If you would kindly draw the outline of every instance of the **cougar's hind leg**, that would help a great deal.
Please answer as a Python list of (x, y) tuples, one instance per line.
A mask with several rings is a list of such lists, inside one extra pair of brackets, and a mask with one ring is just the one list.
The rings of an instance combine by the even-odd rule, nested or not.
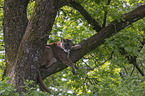
[(51, 59), (53, 55), (52, 50), (49, 46), (47, 46), (42, 54), (42, 56), (40, 62), (40, 66), (42, 66), (46, 64), (47, 64), (47, 62)]
[(46, 67), (47, 68), (51, 66), (51, 65), (57, 61), (57, 59), (53, 57), (53, 58), (49, 60), (49, 62), (45, 65)]

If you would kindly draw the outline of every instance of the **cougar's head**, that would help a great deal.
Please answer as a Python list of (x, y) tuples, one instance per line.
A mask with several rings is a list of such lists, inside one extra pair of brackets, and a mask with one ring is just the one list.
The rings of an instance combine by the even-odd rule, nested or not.
[(61, 36), (61, 47), (65, 52), (69, 52), (71, 49), (73, 45), (73, 39), (63, 39)]

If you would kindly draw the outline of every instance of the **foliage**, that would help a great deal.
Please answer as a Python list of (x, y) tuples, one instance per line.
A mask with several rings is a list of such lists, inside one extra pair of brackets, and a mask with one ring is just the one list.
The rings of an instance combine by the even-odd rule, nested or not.
[[(3, 12), (3, 0), (0, 0), (0, 72), (1, 73), (4, 71), (2, 70), (1, 69), (4, 69), (5, 64), (4, 66), (5, 62), (3, 61), (4, 59), (4, 44), (3, 39), (4, 41), (3, 34), (2, 24)], [(0, 76), (1, 78), (2, 75), (0, 73)], [(2, 79), (0, 79), (0, 80), (1, 80)]]
[(3, 96), (9, 96), (7, 95), (14, 96), (18, 96), (18, 92), (17, 94), (16, 89), (15, 89), (10, 85), (12, 84), (8, 84), (8, 80), (9, 82), (10, 78), (5, 78), (5, 80), (1, 81), (0, 82), (0, 95)]
[[(145, 26), (145, 18), (134, 23), (130, 26), (121, 31), (117, 34), (110, 38), (106, 39), (106, 42), (96, 49), (89, 53), (76, 63), (77, 69), (77, 75), (72, 75), (70, 67), (56, 74), (50, 76), (46, 79), (44, 81), (51, 91), (53, 95), (72, 96), (78, 95), (79, 96), (109, 96), (131, 96), (145, 96), (145, 79), (138, 71), (130, 62), (126, 57), (137, 56), (137, 63), (143, 72), (145, 72), (145, 47), (141, 44), (145, 38), (145, 29), (144, 24)], [(65, 38), (74, 39), (74, 43), (77, 44), (81, 41), (90, 37), (96, 33), (93, 28), (82, 16), (78, 11), (68, 6), (65, 6), (59, 10), (57, 14), (57, 18), (55, 20), (51, 34), (48, 43), (53, 42), (59, 40), (61, 36)], [(100, 25), (103, 25), (104, 15), (105, 12), (108, 12), (106, 25), (114, 20), (120, 18), (124, 14), (132, 10), (141, 4), (145, 4), (144, 0), (111, 0), (110, 5), (107, 5), (107, 0), (72, 0), (81, 4), (91, 15), (95, 20), (99, 22)], [(2, 74), (4, 70), (5, 62), (1, 60), (5, 59), (3, 53), (4, 49), (2, 22), (3, 10), (4, 9), (0, 8), (0, 60), (0, 74), (0, 94), (4, 95), (8, 95), (19, 96), (15, 89), (9, 84), (7, 84), (7, 79), (2, 81)], [(28, 85), (34, 83), (27, 81), (24, 87), (28, 88), (29, 92), (27, 93), (22, 93), (26, 96), (45, 96), (49, 94), (41, 91), (35, 90), (38, 88), (32, 88)], [(33, 1), (29, 4), (27, 13), (29, 18), (33, 10), (35, 2)], [(120, 54), (121, 48), (125, 48), (126, 54)]]
[[(12, 96), (19, 96), (20, 94), (16, 92), (16, 89), (9, 83), (7, 82), (12, 79), (8, 78), (5, 78), (5, 80), (1, 81), (0, 82), (0, 95), (3, 96), (9, 96), (7, 95)], [(29, 86), (34, 83), (32, 82), (34, 81), (30, 81), (26, 80), (24, 83), (24, 86), (20, 86), (23, 87), (27, 90), (30, 90), (26, 93), (23, 92), (23, 94), (22, 92), (23, 96), (47, 96), (48, 94), (49, 93), (45, 93), (41, 91), (37, 91), (38, 88), (33, 88)]]

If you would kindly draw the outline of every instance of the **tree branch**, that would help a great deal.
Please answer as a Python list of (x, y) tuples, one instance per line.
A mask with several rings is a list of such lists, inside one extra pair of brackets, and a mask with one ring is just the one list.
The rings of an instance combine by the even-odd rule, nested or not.
[[(103, 27), (107, 26), (106, 25), (107, 13), (108, 13), (105, 9), (104, 18), (103, 22), (104, 20), (103, 24)], [(107, 6), (108, 5), (110, 5), (111, 0), (108, 0)]]
[(126, 67), (122, 64), (123, 67), (126, 74), (128, 74)]
[[(142, 76), (145, 76), (143, 72), (137, 64), (136, 62), (137, 56), (126, 56), (127, 60), (128, 58), (129, 63), (134, 65), (135, 68), (136, 66), (136, 68)], [(121, 55), (129, 54), (125, 51), (125, 49), (124, 48), (120, 48), (121, 52), (120, 50)]]
[[(112, 22), (107, 26), (102, 29), (96, 34), (86, 40), (83, 41), (79, 44), (83, 47), (81, 49), (76, 51), (72, 51), (70, 55), (71, 60), (75, 63), (76, 62), (85, 55), (96, 48), (97, 47), (104, 43), (106, 38), (108, 38), (114, 35), (119, 32), (119, 31), (132, 24), (132, 23), (137, 21), (138, 20), (143, 19), (141, 18), (145, 17), (145, 5), (142, 5), (138, 7), (137, 8), (130, 12), (126, 15), (123, 15), (123, 18), (120, 18), (120, 21), (116, 20), (115, 20)], [(42, 77), (43, 79), (50, 75), (60, 71), (67, 67), (66, 65), (65, 67), (65, 65), (58, 61), (49, 68), (48, 69), (42, 68), (40, 70), (42, 74)]]
[(95, 28), (93, 29), (97, 31), (97, 32), (101, 30), (101, 26), (97, 23), (95, 19), (91, 17), (91, 15), (84, 9), (85, 8), (78, 3), (73, 1), (71, 3), (70, 1), (70, 6), (74, 8), (80, 12), (88, 22), (90, 24)]
[(137, 58), (132, 58), (134, 59), (133, 62), (134, 60), (133, 64), (142, 76), (145, 76), (145, 75), (138, 65), (137, 66), (136, 59)]
[(134, 66), (130, 75), (131, 77), (134, 71), (135, 67), (135, 66)]
[[(82, 47), (82, 49), (77, 51), (73, 52), (73, 54), (71, 54), (73, 58), (71, 58), (75, 61), (76, 61), (80, 58), (84, 56), (86, 54), (91, 51), (105, 42), (105, 39), (110, 37), (114, 35), (119, 32), (119, 31), (132, 24), (132, 23), (137, 21), (138, 20), (143, 18), (144, 16), (145, 18), (145, 5), (141, 5), (143, 6), (140, 6), (134, 10), (128, 13), (128, 15), (124, 15), (124, 18), (121, 19), (120, 17), (120, 21), (116, 20), (115, 20), (112, 22), (107, 26), (101, 30), (99, 31), (101, 32), (99, 32), (86, 40), (85, 40), (80, 43)], [(81, 54), (76, 56), (75, 55), (77, 54)], [(74, 57), (75, 56), (75, 59)]]

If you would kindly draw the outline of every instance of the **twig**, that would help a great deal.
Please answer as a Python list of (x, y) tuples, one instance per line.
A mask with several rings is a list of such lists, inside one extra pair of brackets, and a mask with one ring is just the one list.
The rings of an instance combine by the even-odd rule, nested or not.
[(135, 61), (133, 64), (143, 77), (144, 76), (145, 76), (143, 72), (136, 63)]
[[(129, 62), (130, 63), (134, 65), (135, 68), (136, 66), (136, 68), (142, 76), (145, 76), (143, 72), (137, 64), (136, 62), (137, 56), (125, 56), (125, 59), (126, 57)], [(123, 47), (120, 48), (121, 52), (120, 50), (121, 55), (123, 55), (128, 54)]]
[(135, 67), (136, 66), (134, 66), (132, 71), (130, 75), (131, 76), (133, 74)]
[(125, 66), (122, 64), (122, 65), (124, 68), (126, 74), (128, 74), (128, 73)]
[[(105, 9), (104, 18), (103, 22), (104, 20), (103, 24), (103, 27), (107, 26), (106, 25), (107, 13), (108, 13)], [(107, 6), (108, 5), (110, 5), (111, 0), (108, 0)]]

